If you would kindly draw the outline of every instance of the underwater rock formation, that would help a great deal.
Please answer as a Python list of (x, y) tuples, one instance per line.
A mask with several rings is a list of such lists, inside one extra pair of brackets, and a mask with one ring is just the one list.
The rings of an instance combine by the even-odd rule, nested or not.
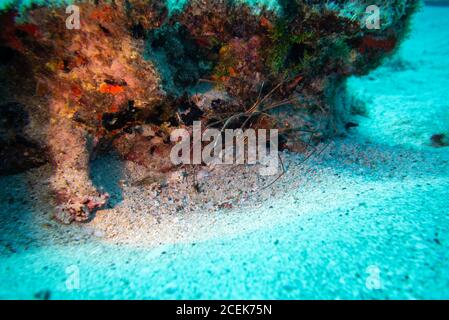
[(59, 207), (57, 217), (64, 222), (87, 220), (91, 212), (105, 204), (108, 195), (96, 191), (89, 177), (89, 159), (93, 149), (115, 148), (126, 159), (167, 172), (172, 168), (168, 155), (170, 148), (169, 134), (174, 129), (191, 125), (194, 120), (202, 120), (206, 126), (221, 128), (225, 122), (231, 128), (279, 128), (283, 149), (300, 150), (340, 131), (343, 110), (337, 109), (335, 101), (347, 76), (366, 73), (380, 64), (383, 58), (394, 50), (407, 32), (409, 18), (420, 2), (416, 0), (379, 0), (381, 24), (377, 30), (365, 27), (366, 9), (372, 1), (337, 0), (333, 1), (279, 0), (276, 6), (250, 5), (243, 1), (201, 0), (181, 1), (176, 11), (161, 0), (126, 0), (104, 1), (74, 1), (80, 9), (80, 29), (66, 28), (66, 7), (61, 4), (33, 5), (23, 8), (13, 2), (0, 12), (0, 88), (2, 121), (12, 106), (22, 106), (15, 111), (26, 110), (26, 124), (2, 126), (2, 157), (15, 156), (13, 152), (3, 146), (19, 145), (11, 138), (3, 138), (3, 133), (20, 126), (21, 133), (13, 133), (31, 150), (21, 154), (40, 154), (34, 150), (45, 150), (47, 154), (25, 162), (2, 173), (11, 173), (42, 163), (47, 157), (54, 167), (52, 184)]

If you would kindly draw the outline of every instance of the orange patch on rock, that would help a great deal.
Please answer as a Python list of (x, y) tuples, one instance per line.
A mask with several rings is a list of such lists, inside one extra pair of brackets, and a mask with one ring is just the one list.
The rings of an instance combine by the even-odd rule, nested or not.
[(304, 78), (304, 77), (300, 75), (296, 77), (295, 77), (291, 83), (286, 87), (290, 90), (294, 88), (300, 83), (301, 83)]
[(90, 17), (92, 20), (96, 20), (102, 22), (111, 22), (113, 19), (113, 12), (111, 7), (106, 5), (92, 11), (90, 15)]
[(273, 29), (273, 25), (267, 18), (263, 17), (261, 17), (260, 21), (260, 25), (264, 27), (269, 30), (272, 30)]
[(76, 85), (72, 85), (71, 90), (72, 95), (75, 99), (79, 99), (81, 97), (82, 93), (82, 91), (80, 87)]
[(371, 36), (367, 36), (365, 37), (364, 37), (361, 44), (359, 48), (359, 52), (363, 54), (364, 53), (371, 50), (382, 50), (385, 52), (390, 52), (396, 47), (397, 41), (394, 37), (386, 38), (387, 39), (381, 38), (376, 38)]
[(104, 83), (102, 83), (99, 88), (99, 92), (104, 93), (113, 94), (111, 95), (116, 95), (123, 92), (124, 91), (123, 87), (119, 85), (115, 85)]
[(108, 110), (108, 112), (113, 113), (119, 112), (120, 110), (119, 106), (116, 104), (114, 104), (110, 106)]

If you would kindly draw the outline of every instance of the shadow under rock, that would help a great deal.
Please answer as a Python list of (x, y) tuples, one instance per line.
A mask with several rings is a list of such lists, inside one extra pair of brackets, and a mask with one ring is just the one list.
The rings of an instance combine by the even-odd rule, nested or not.
[(33, 213), (34, 205), (33, 200), (28, 197), (29, 193), (25, 176), (21, 174), (0, 177), (0, 201), (2, 204), (0, 210), (0, 256), (12, 254), (18, 252), (19, 248), (26, 248), (36, 242), (36, 236), (34, 228)]
[(117, 154), (114, 153), (100, 154), (95, 160), (91, 161), (90, 166), (90, 171), (91, 179), (94, 185), (99, 191), (108, 193), (110, 197), (106, 208), (112, 208), (119, 204), (123, 199), (122, 191), (120, 187), (120, 181), (124, 176), (124, 163)]

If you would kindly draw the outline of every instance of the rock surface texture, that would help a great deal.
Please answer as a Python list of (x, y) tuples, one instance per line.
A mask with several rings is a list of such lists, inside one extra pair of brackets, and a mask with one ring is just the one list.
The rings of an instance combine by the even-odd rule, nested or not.
[(170, 171), (170, 131), (189, 127), (193, 121), (202, 121), (205, 126), (223, 128), (279, 129), (282, 148), (299, 151), (345, 130), (345, 110), (339, 100), (347, 76), (365, 74), (380, 64), (383, 58), (394, 51), (407, 32), (410, 17), (420, 2), (416, 0), (378, 0), (380, 23), (377, 29), (368, 28), (366, 22), (376, 17), (368, 9), (372, 1), (317, 1), (279, 0), (276, 6), (233, 1), (194, 0), (180, 3), (176, 10), (159, 0), (117, 0), (113, 1), (74, 1), (80, 10), (80, 29), (70, 29), (66, 27), (67, 14), (65, 5), (46, 6), (37, 4), (25, 8), (13, 3), (0, 11), (0, 133), (2, 174), (10, 174), (49, 161), (53, 164), (54, 172), (50, 183), (58, 205), (56, 217), (65, 222), (87, 220), (92, 212), (106, 203), (108, 196), (97, 191), (89, 178), (89, 160), (97, 151), (115, 149), (127, 160), (134, 161), (158, 173)]

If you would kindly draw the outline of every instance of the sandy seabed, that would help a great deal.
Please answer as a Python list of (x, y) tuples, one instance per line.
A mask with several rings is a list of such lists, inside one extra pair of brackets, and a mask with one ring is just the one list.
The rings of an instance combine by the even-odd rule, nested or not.
[(449, 8), (426, 7), (415, 19), (413, 32), (396, 56), (367, 77), (349, 79), (348, 92), (363, 109), (353, 120), (360, 127), (352, 129), (347, 136), (317, 147), (320, 151), (304, 163), (304, 155), (282, 153), (287, 172), (280, 181), (264, 189), (274, 178), (262, 178), (255, 167), (226, 167), (189, 169), (175, 173), (160, 188), (155, 181), (126, 174), (128, 163), (122, 163), (112, 156), (97, 159), (92, 165), (92, 176), (96, 184), (112, 194), (111, 208), (99, 211), (91, 222), (81, 225), (63, 226), (52, 220), (46, 185), (47, 167), (42, 167), (25, 174), (0, 178), (1, 223), (0, 228), (0, 298), (102, 299), (106, 298), (123, 299), (143, 298), (162, 299), (411, 299), (449, 298), (449, 147), (431, 147), (430, 136), (449, 132)]

